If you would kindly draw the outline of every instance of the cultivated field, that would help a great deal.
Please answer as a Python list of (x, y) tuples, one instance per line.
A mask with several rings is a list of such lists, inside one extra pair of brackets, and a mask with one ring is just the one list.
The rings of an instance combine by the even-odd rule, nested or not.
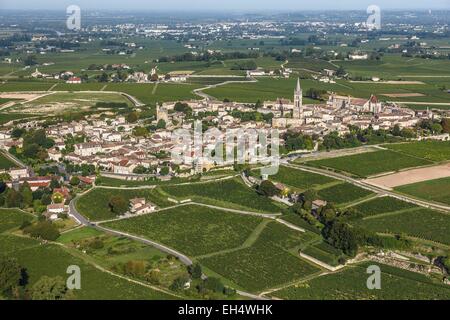
[(7, 158), (0, 152), (0, 170), (7, 170), (11, 168), (16, 166), (12, 161)]
[(329, 202), (332, 202), (336, 204), (345, 204), (350, 203), (355, 201), (372, 195), (372, 192), (358, 187), (348, 183), (344, 183), (333, 186), (319, 190), (318, 194), (320, 198)]
[[(415, 273), (385, 265), (381, 265), (378, 263), (366, 262), (359, 265), (351, 266), (340, 272), (318, 277), (292, 286), (273, 293), (273, 296), (284, 299), (302, 300), (306, 300), (310, 299), (317, 300), (329, 299), (334, 300), (377, 300), (418, 299), (422, 300), (441, 299), (446, 300), (450, 298), (450, 288), (446, 285), (435, 283), (425, 276)], [(382, 272), (381, 280), (382, 286), (382, 290), (369, 290), (366, 284), (368, 275), (366, 270), (368, 266), (373, 264), (379, 265)]]
[(33, 217), (31, 215), (19, 210), (15, 209), (0, 209), (0, 233), (2, 233), (8, 230), (19, 226), (25, 221), (31, 221)]
[(422, 158), (432, 161), (441, 161), (450, 160), (450, 141), (445, 142), (435, 141), (423, 141), (419, 142), (397, 144), (393, 144), (385, 145), (386, 148), (399, 152), (405, 153), (405, 154)]
[(324, 176), (284, 166), (280, 166), (277, 174), (269, 177), (269, 179), (275, 182), (279, 182), (296, 189), (303, 190), (320, 187), (324, 185), (338, 182), (337, 180)]
[(380, 197), (372, 200), (367, 201), (352, 207), (354, 209), (355, 209), (365, 217), (367, 217), (385, 213), (390, 212), (394, 212), (402, 210), (408, 210), (414, 208), (418, 208), (416, 205), (406, 202), (390, 197)]
[(319, 271), (319, 269), (299, 257), (297, 247), (308, 242), (313, 238), (312, 234), (304, 234), (281, 225), (274, 222), (270, 222), (261, 233), (251, 246), (238, 250), (215, 255), (200, 259), (200, 263), (222, 276), (230, 280), (234, 283), (247, 290), (254, 292), (258, 292), (287, 283), (298, 280)]
[(244, 184), (239, 177), (215, 182), (199, 183), (185, 185), (169, 186), (160, 187), (164, 193), (179, 200), (190, 199), (194, 201), (215, 205), (223, 207), (270, 213), (279, 213), (281, 209), (280, 205), (263, 196), (258, 195), (255, 190), (251, 189)]
[(395, 190), (419, 198), (426, 200), (439, 202), (450, 205), (450, 177), (425, 181), (417, 183), (396, 187)]
[(85, 194), (78, 199), (76, 203), (77, 210), (84, 216), (93, 221), (98, 221), (116, 218), (116, 215), (111, 210), (109, 206), (109, 202), (112, 196), (118, 195), (123, 196), (126, 201), (128, 201), (133, 198), (140, 198), (142, 197), (155, 204), (160, 208), (172, 205), (174, 204), (170, 202), (155, 189), (126, 190), (120, 189), (110, 189), (96, 188)]
[(450, 244), (450, 234), (449, 230), (450, 220), (450, 215), (426, 209), (419, 209), (411, 211), (407, 211), (391, 214), (382, 215), (367, 219), (355, 221), (354, 223), (367, 229), (376, 232), (394, 234), (401, 234), (403, 233), (414, 237), (446, 244)]
[(404, 154), (388, 150), (381, 150), (379, 151), (341, 157), (306, 162), (306, 164), (316, 167), (329, 168), (338, 171), (346, 172), (359, 177), (366, 177), (386, 172), (398, 171), (402, 169), (428, 165), (433, 163), (430, 160), (422, 159)]
[(195, 205), (186, 205), (156, 213), (130, 219), (107, 223), (108, 227), (141, 236), (169, 246), (191, 256), (205, 255), (216, 251), (234, 248), (242, 245), (256, 227), (256, 226), (262, 222), (262, 218), (251, 216), (241, 215), (203, 207)]

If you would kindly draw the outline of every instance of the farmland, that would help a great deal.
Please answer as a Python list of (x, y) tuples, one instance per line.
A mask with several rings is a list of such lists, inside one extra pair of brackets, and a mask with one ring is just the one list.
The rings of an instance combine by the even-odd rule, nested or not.
[(414, 208), (418, 208), (416, 205), (406, 202), (390, 197), (381, 197), (371, 200), (367, 201), (357, 205), (351, 208), (355, 209), (365, 217), (371, 216), (388, 212), (392, 212)]
[(426, 200), (438, 202), (450, 205), (450, 178), (445, 178), (425, 181), (417, 183), (396, 187), (395, 190), (419, 198)]
[(441, 161), (450, 160), (450, 141), (445, 142), (435, 141), (422, 141), (418, 142), (399, 144), (394, 144), (384, 146), (389, 149), (409, 155), (418, 157), (437, 162)]
[(0, 209), (0, 233), (2, 233), (10, 229), (20, 226), (25, 220), (29, 221), (33, 219), (31, 215), (19, 210), (15, 209)]
[(64, 278), (67, 276), (66, 271), (67, 267), (71, 265), (78, 265), (81, 269), (83, 290), (75, 291), (75, 298), (80, 300), (87, 299), (169, 299), (173, 298), (166, 294), (155, 291), (152, 289), (136, 284), (101, 271), (77, 257), (74, 257), (62, 248), (54, 244), (40, 245), (38, 241), (19, 237), (1, 235), (0, 240), (3, 249), (3, 244), (7, 244), (8, 256), (16, 258), (20, 264), (26, 268), (28, 276), (29, 286), (31, 286), (43, 276), (47, 276), (51, 277), (60, 276)]
[(9, 169), (15, 166), (15, 164), (13, 162), (3, 155), (4, 154), (0, 152), (0, 170)]
[(419, 209), (411, 211), (405, 211), (392, 214), (372, 217), (373, 218), (355, 221), (355, 224), (375, 232), (394, 234), (404, 234), (418, 238), (437, 242), (449, 245), (450, 243), (450, 234), (448, 231), (448, 227), (450, 224), (450, 215), (426, 209)]
[(311, 240), (311, 235), (306, 235), (290, 229), (282, 225), (270, 222), (262, 232), (257, 240), (249, 247), (200, 259), (200, 263), (236, 284), (245, 289), (259, 292), (265, 289), (291, 282), (305, 277), (319, 271), (319, 269), (311, 265), (299, 257), (295, 248)]
[(359, 177), (366, 177), (386, 172), (397, 171), (408, 168), (428, 165), (433, 163), (430, 160), (422, 159), (396, 152), (387, 150), (381, 150), (379, 151), (359, 154), (341, 157), (306, 162), (306, 164), (311, 166), (332, 169), (338, 171), (346, 172)]
[[(351, 266), (340, 272), (322, 276), (305, 282), (294, 285), (273, 293), (273, 296), (284, 299), (296, 299), (300, 300), (307, 299), (320, 300), (324, 299), (339, 300), (386, 300), (409, 299), (429, 300), (436, 299), (442, 299), (446, 300), (450, 298), (450, 288), (444, 285), (432, 282), (429, 278), (419, 274), (376, 263), (367, 262), (356, 266)], [(366, 285), (367, 277), (366, 269), (370, 264), (375, 264), (380, 266), (382, 272), (381, 276), (382, 290), (369, 290)]]
[(263, 196), (258, 195), (255, 190), (249, 188), (238, 178), (205, 183), (198, 183), (186, 185), (168, 186), (161, 187), (163, 192), (179, 200), (190, 199), (194, 201), (206, 203), (224, 207), (231, 208), (270, 213), (276, 213), (280, 212), (281, 208), (278, 204)]
[(277, 175), (270, 176), (270, 180), (282, 183), (286, 185), (300, 190), (304, 190), (321, 186), (327, 184), (337, 182), (337, 180), (320, 175), (284, 166), (280, 166)]
[[(77, 210), (86, 217), (93, 221), (105, 220), (114, 218), (117, 216), (110, 210), (109, 203), (111, 197), (118, 194), (118, 190), (113, 189), (96, 188), (85, 194), (76, 201)], [(133, 198), (142, 197), (154, 203), (159, 207), (165, 207), (171, 205), (157, 190), (151, 189), (142, 189), (138, 190), (120, 190), (120, 194), (127, 201)]]
[(194, 205), (189, 205), (167, 210), (149, 215), (108, 223), (108, 227), (132, 233), (156, 241), (193, 256), (208, 254), (216, 251), (238, 247), (242, 245), (258, 224), (262, 222), (262, 218), (240, 215)]
[(318, 194), (320, 198), (329, 202), (332, 202), (336, 204), (344, 204), (352, 202), (369, 196), (372, 194), (371, 192), (348, 183), (343, 183), (333, 186), (319, 190)]

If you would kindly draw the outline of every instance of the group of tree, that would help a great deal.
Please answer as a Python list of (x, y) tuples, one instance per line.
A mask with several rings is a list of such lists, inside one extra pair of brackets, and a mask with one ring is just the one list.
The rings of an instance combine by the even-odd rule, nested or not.
[(47, 149), (48, 149), (54, 146), (54, 141), (46, 136), (45, 129), (31, 130), (27, 132), (20, 129), (14, 132), (14, 136), (17, 137), (18, 136), (23, 138), (23, 146), (21, 150), (15, 147), (11, 147), (9, 151), (14, 155), (24, 160), (29, 163), (43, 162), (48, 158), (48, 154)]
[(74, 292), (68, 289), (63, 278), (59, 276), (55, 277), (42, 276), (40, 279), (30, 286), (29, 281), (28, 269), (20, 264), (15, 258), (5, 257), (0, 257), (0, 298), (10, 299), (33, 300), (67, 300), (75, 298)]
[(299, 150), (313, 150), (314, 148), (314, 141), (312, 137), (308, 135), (305, 135), (301, 133), (293, 131), (287, 131), (282, 137), (285, 142), (284, 145), (284, 149), (286, 150), (281, 150), (282, 153), (284, 153), (283, 151), (289, 152)]

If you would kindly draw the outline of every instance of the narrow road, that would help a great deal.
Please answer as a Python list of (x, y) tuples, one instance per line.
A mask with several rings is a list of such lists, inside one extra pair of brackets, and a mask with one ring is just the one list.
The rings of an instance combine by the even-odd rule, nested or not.
[(259, 81), (253, 77), (251, 80), (233, 81), (227, 81), (216, 84), (208, 85), (204, 87), (193, 90), (192, 92), (197, 95), (207, 100), (215, 100), (216, 98), (203, 92), (205, 90), (211, 89), (214, 88), (228, 84), (239, 83), (254, 83)]

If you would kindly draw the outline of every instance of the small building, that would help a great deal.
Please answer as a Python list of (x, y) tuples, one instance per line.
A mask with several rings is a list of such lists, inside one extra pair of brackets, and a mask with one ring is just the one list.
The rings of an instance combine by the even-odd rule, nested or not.
[(130, 212), (137, 215), (150, 213), (155, 211), (156, 210), (156, 206), (152, 203), (151, 202), (147, 202), (145, 198), (135, 198), (130, 200)]
[(81, 78), (77, 77), (70, 77), (66, 82), (66, 83), (71, 84), (81, 84), (82, 82)]

